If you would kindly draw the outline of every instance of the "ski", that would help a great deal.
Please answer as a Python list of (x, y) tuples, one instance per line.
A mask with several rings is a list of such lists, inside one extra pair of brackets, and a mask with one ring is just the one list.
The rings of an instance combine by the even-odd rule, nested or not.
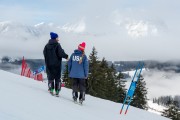
[(127, 103), (127, 107), (125, 113), (126, 115), (128, 110), (128, 109), (133, 97), (135, 89), (136, 89), (136, 85), (140, 77), (142, 70), (144, 66), (144, 63), (143, 62), (139, 62), (136, 68), (136, 70), (134, 74), (133, 78), (131, 82), (131, 84), (129, 88), (123, 103), (121, 110), (120, 109), (120, 114), (122, 114), (123, 110), (125, 104)]

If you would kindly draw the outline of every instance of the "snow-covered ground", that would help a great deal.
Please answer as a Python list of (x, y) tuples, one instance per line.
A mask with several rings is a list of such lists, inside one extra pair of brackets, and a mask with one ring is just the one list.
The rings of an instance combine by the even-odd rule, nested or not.
[(166, 107), (156, 104), (158, 103), (153, 103), (153, 102), (149, 100), (148, 103), (148, 111), (154, 113), (161, 115), (164, 110), (164, 109), (168, 109)]
[(1, 98), (0, 99), (0, 120), (61, 120), (59, 119), (68, 120), (133, 120), (131, 119), (138, 120), (168, 120), (168, 119), (158, 115), (142, 110), (132, 107), (129, 108), (127, 115), (122, 114), (122, 115), (118, 114), (122, 104), (116, 103), (109, 101), (97, 98), (87, 95), (83, 106), (81, 106), (72, 102), (71, 90), (64, 88), (63, 87), (59, 98), (50, 95), (47, 90), (47, 83), (39, 82), (33, 80), (0, 70), (0, 89), (1, 87), (0, 94)]

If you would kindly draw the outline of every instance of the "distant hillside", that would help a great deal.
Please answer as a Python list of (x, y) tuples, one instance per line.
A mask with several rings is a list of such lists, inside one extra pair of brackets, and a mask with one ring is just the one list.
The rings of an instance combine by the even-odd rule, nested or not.
[[(156, 69), (162, 71), (173, 71), (177, 73), (180, 73), (180, 61), (178, 62), (170, 61), (164, 62), (154, 61), (148, 60), (143, 62), (145, 63), (145, 68), (152, 69)], [(135, 70), (136, 67), (138, 63), (138, 61), (115, 61), (114, 64), (116, 68), (116, 70), (120, 72), (127, 71)]]
[[(162, 62), (147, 60), (148, 61), (144, 61), (145, 65), (145, 68), (150, 69), (156, 69), (162, 71), (173, 71), (177, 73), (180, 73), (180, 62), (176, 62), (170, 61), (166, 62)], [(135, 70), (138, 63), (138, 61), (115, 61), (114, 63), (112, 61), (108, 61), (109, 66), (110, 65), (114, 64), (115, 67), (117, 71), (118, 72), (122, 72)], [(20, 59), (13, 59), (9, 57), (5, 56), (6, 57), (2, 57), (0, 64), (0, 69), (5, 70), (7, 71), (12, 69), (19, 68), (21, 66), (22, 60)], [(43, 59), (26, 59), (26, 60), (28, 64), (31, 68), (33, 70), (35, 70), (41, 66), (45, 64)], [(68, 62), (64, 61), (62, 63), (62, 71), (64, 70), (65, 64)]]
[[(14, 72), (10, 70), (15, 69), (19, 69), (21, 68), (22, 60), (20, 59), (13, 59), (9, 57), (5, 56), (7, 57), (3, 57), (0, 61), (1, 61), (0, 64), (0, 69), (7, 71)], [(26, 59), (26, 62), (33, 71), (37, 69), (41, 66), (45, 65), (44, 59)], [(66, 63), (66, 62), (62, 62), (62, 69), (63, 71)], [(16, 71), (15, 73), (17, 73)]]

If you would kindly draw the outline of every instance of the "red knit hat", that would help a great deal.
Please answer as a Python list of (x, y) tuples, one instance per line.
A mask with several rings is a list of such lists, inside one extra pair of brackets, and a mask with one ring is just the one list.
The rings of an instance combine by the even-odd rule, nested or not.
[(83, 43), (79, 44), (78, 49), (82, 51), (84, 51), (86, 44), (85, 42), (81, 42)]

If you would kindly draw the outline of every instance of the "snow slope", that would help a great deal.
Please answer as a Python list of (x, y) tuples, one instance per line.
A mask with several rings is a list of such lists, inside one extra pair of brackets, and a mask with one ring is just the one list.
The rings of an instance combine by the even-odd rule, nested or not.
[(149, 100), (148, 103), (148, 111), (154, 113), (161, 115), (165, 108), (166, 110), (167, 108), (166, 107), (159, 105), (156, 103), (152, 103), (154, 102)]
[(47, 83), (38, 82), (28, 78), (23, 77), (10, 73), (0, 70), (0, 89), (1, 87), (0, 94), (1, 98), (0, 99), (0, 120), (61, 120), (59, 119), (66, 120), (133, 120), (131, 119), (138, 120), (168, 120), (168, 119), (152, 113), (132, 107), (130, 107), (127, 115), (119, 115), (119, 111), (121, 107), (121, 104), (116, 103), (104, 100), (87, 95), (83, 106), (78, 105), (73, 103), (71, 97), (71, 90), (62, 87), (60, 98), (52, 97), (47, 91)]

